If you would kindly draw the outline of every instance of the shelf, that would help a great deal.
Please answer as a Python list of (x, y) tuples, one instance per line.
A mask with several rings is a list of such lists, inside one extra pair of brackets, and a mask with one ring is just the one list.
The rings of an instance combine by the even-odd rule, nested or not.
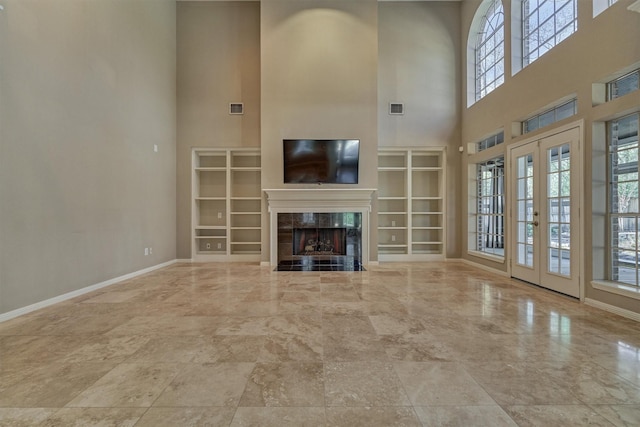
[[(261, 156), (258, 148), (201, 149), (197, 148), (192, 151), (193, 179), (192, 210), (193, 237), (192, 244), (192, 253), (197, 260), (208, 261), (227, 261), (256, 260), (261, 250), (262, 197), (261, 174)], [(244, 259), (242, 255), (251, 255)], [(237, 252), (236, 247), (243, 249)]]
[(198, 167), (194, 169), (198, 172), (226, 172), (226, 167)]
[(398, 147), (387, 149), (383, 148), (378, 151), (378, 248), (382, 260), (405, 261), (416, 261), (432, 259), (432, 255), (444, 255), (444, 245), (443, 241), (445, 220), (443, 211), (445, 210), (445, 149)]

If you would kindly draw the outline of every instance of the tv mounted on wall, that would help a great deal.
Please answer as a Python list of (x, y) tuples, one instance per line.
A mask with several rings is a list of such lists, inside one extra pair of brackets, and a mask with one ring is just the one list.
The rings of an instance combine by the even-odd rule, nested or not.
[(337, 139), (327, 140), (305, 139), (284, 139), (283, 143), (284, 183), (313, 183), (358, 184), (359, 153), (359, 140), (353, 139)]

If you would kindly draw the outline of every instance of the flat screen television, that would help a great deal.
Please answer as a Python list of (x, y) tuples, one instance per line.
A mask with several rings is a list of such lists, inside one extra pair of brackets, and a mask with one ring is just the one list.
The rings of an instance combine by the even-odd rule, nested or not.
[(283, 144), (284, 183), (309, 183), (358, 184), (359, 153), (359, 139), (336, 139), (328, 140), (306, 139), (284, 139)]

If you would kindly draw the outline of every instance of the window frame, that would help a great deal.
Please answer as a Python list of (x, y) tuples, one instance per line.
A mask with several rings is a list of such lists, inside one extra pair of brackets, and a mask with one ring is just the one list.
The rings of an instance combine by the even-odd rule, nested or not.
[[(636, 193), (636, 203), (640, 202), (638, 198), (640, 190), (640, 173), (638, 157), (640, 157), (640, 143), (639, 139), (640, 127), (640, 113), (637, 112), (606, 122), (607, 148), (607, 210), (606, 217), (607, 230), (606, 251), (607, 255), (606, 264), (606, 280), (618, 287), (640, 293), (640, 247), (638, 243), (640, 232), (640, 206), (636, 207), (633, 212), (618, 212), (615, 187), (616, 176), (628, 173), (635, 173)], [(617, 142), (614, 142), (614, 124), (631, 117), (636, 118), (635, 143), (633, 139), (633, 134), (630, 148), (618, 149)], [(635, 268), (629, 268), (635, 271), (635, 284), (620, 280), (619, 259), (613, 254), (622, 251), (635, 252)], [(630, 220), (635, 222), (635, 249), (625, 248), (620, 246), (615, 236), (621, 221)], [(614, 163), (614, 155), (618, 152), (634, 150), (636, 160), (628, 165), (623, 167), (620, 174), (615, 171), (617, 167)], [(616, 149), (612, 148), (616, 144)]]
[[(542, 2), (543, 5), (548, 4), (553, 5), (553, 12), (547, 16), (543, 15), (542, 23), (540, 20), (540, 7), (535, 7), (531, 10), (527, 9), (532, 0), (522, 0), (520, 12), (521, 50), (521, 67), (524, 68), (546, 54), (559, 44), (578, 30), (578, 0), (568, 0), (557, 9), (557, 1)], [(534, 34), (539, 34), (541, 28), (550, 23), (553, 23), (553, 33), (550, 35), (541, 43), (539, 39), (536, 46), (532, 48), (528, 41), (532, 39)], [(559, 29), (556, 18), (563, 9), (570, 6), (572, 7), (573, 19)], [(537, 23), (534, 29), (529, 27), (530, 21), (535, 13)], [(561, 34), (572, 25), (573, 27), (572, 31), (566, 34)], [(540, 53), (541, 48), (547, 43), (544, 52)], [(532, 58), (534, 52), (536, 52), (535, 58)]]
[[(504, 8), (501, 0), (491, 0), (487, 9), (480, 20), (479, 29), (476, 34), (476, 40), (474, 48), (474, 61), (475, 101), (478, 101), (490, 93), (504, 83), (505, 75), (505, 17)], [(501, 39), (497, 42), (493, 39), (493, 47), (483, 50), (496, 35), (501, 35)], [(499, 51), (500, 45), (502, 49), (502, 54), (499, 58), (494, 56), (493, 60), (489, 63), (488, 59), (494, 54)], [(494, 71), (493, 79), (489, 81), (486, 79), (488, 72), (493, 69)], [(496, 74), (501, 67), (501, 74)], [(491, 29), (489, 33), (486, 32), (487, 29)], [(499, 22), (494, 22), (497, 17)]]
[[(505, 144), (500, 143), (482, 151), (478, 151), (472, 150), (468, 158), (468, 174), (467, 178), (468, 186), (468, 205), (467, 254), (472, 256), (481, 258), (495, 262), (504, 264), (506, 262), (508, 250), (507, 209), (506, 184), (506, 154)], [(502, 190), (503, 222), (502, 238), (503, 244), (503, 251), (502, 255), (486, 252), (478, 249), (479, 229), (479, 195), (478, 166), (482, 164), (498, 158), (502, 158), (504, 167), (504, 185)], [(502, 132), (502, 131), (482, 140), (483, 141), (495, 137)], [(479, 141), (469, 144), (470, 146), (477, 147)]]

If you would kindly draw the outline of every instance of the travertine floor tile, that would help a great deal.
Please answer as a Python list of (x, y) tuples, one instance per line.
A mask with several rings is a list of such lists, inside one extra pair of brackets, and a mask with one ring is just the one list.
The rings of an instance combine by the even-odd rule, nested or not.
[(231, 424), (232, 427), (243, 427), (247, 426), (256, 427), (322, 427), (326, 425), (325, 420), (325, 411), (324, 407), (267, 407), (263, 408), (245, 407), (239, 407), (236, 412)]
[(228, 426), (233, 418), (235, 410), (235, 408), (223, 407), (150, 407), (144, 414), (134, 427), (166, 427), (189, 426)]
[(219, 263), (201, 264), (181, 263), (0, 323), (0, 425), (15, 426), (214, 426), (370, 426), (562, 426), (577, 425), (640, 426), (640, 324), (584, 305), (577, 301), (460, 263), (383, 263), (357, 273), (327, 272), (275, 272), (259, 265)]
[(611, 427), (612, 424), (606, 419), (587, 406), (583, 405), (554, 405), (536, 406), (531, 405), (527, 406), (514, 406), (506, 407), (507, 413), (516, 421), (519, 426), (526, 427), (536, 427), (545, 425), (552, 426), (582, 426), (586, 425), (591, 426)]
[(410, 402), (397, 376), (391, 363), (379, 362), (326, 362), (325, 367), (325, 375), (326, 379), (325, 390), (327, 406), (409, 406)]
[(369, 426), (377, 426), (418, 427), (422, 426), (413, 408), (409, 406), (399, 407), (386, 406), (382, 407), (330, 407), (326, 409), (327, 426), (338, 427)]
[(87, 426), (98, 427), (111, 427), (109, 426), (133, 427), (137, 422), (145, 411), (145, 408), (62, 408), (41, 425), (44, 427), (83, 427)]
[(71, 407), (148, 407), (153, 403), (178, 373), (179, 367), (175, 364), (156, 364), (122, 363), (101, 378), (94, 384), (84, 391), (66, 406)]
[(322, 363), (294, 362), (285, 362), (281, 363), (258, 363), (251, 374), (239, 404), (242, 407), (252, 407), (267, 406), (271, 407), (324, 406), (324, 376)]
[(394, 362), (395, 369), (413, 405), (419, 406), (440, 405), (493, 405), (494, 401), (466, 371), (461, 364), (449, 362)]
[(501, 407), (497, 405), (489, 405), (485, 406), (419, 406), (415, 408), (423, 427), (459, 426), (472, 427), (516, 427), (517, 425)]
[(227, 362), (223, 363), (183, 365), (180, 371), (166, 388), (153, 403), (154, 406), (166, 407), (187, 406), (237, 406), (250, 373), (254, 366), (254, 363), (246, 363)]

